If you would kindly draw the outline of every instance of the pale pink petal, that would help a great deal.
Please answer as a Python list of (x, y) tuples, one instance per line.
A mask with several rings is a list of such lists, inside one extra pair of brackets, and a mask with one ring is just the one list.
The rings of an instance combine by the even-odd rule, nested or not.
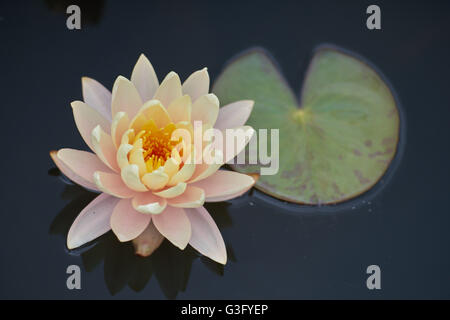
[(107, 89), (101, 84), (95, 80), (88, 77), (82, 77), (82, 89), (83, 99), (85, 103), (89, 105), (93, 108), (97, 110), (103, 117), (111, 122), (111, 92)]
[[(215, 173), (224, 163), (223, 164), (224, 157), (221, 150), (216, 149), (214, 153), (214, 158), (210, 159), (211, 160), (210, 164), (205, 161), (200, 164), (197, 165), (194, 172), (189, 181), (189, 183), (195, 182), (198, 181), (205, 179)], [(211, 149), (208, 149), (212, 146), (206, 146), (205, 151)]]
[(224, 162), (227, 163), (235, 158), (240, 152), (244, 151), (246, 146), (254, 135), (255, 131), (252, 127), (248, 126), (242, 126), (240, 127), (226, 129), (224, 133), (223, 132), (223, 137), (227, 137), (224, 140), (222, 153), (224, 157)]
[(116, 149), (120, 146), (123, 134), (128, 130), (129, 122), (129, 120), (128, 115), (124, 112), (117, 112), (112, 122), (111, 129), (111, 136)]
[(158, 79), (153, 67), (149, 60), (148, 60), (144, 54), (141, 54), (132, 72), (131, 81), (134, 85), (138, 91), (140, 95), (143, 102), (147, 101), (152, 99), (159, 85)]
[(191, 183), (205, 179), (213, 174), (219, 170), (222, 165), (223, 164), (211, 164), (211, 165), (204, 163), (197, 165), (196, 170), (193, 175), (189, 183)]
[(192, 98), (192, 102), (196, 100), (201, 96), (208, 94), (210, 82), (209, 74), (206, 67), (202, 69), (197, 71), (191, 74), (185, 82), (184, 82), (182, 87), (183, 93), (188, 95)]
[(195, 101), (192, 106), (191, 118), (191, 122), (194, 123), (194, 121), (200, 121), (204, 124), (213, 126), (217, 119), (219, 111), (219, 101), (217, 97), (213, 94), (207, 94), (202, 96)]
[(233, 128), (241, 126), (245, 124), (249, 117), (253, 108), (254, 101), (250, 100), (242, 100), (227, 105), (220, 108), (217, 120), (214, 126), (216, 129), (223, 130), (230, 128)]
[(133, 239), (133, 244), (135, 249), (135, 253), (140, 256), (145, 257), (149, 256), (160, 246), (164, 239), (160, 232), (156, 229), (152, 221), (151, 221), (147, 227), (137, 238)]
[(119, 76), (116, 80), (113, 87), (112, 96), (112, 113), (113, 119), (117, 112), (123, 112), (127, 113), (129, 118), (133, 118), (141, 107), (143, 103), (141, 98), (137, 90), (131, 82), (123, 76)]
[(226, 264), (227, 256), (226, 248), (221, 234), (213, 219), (204, 207), (201, 207), (193, 209), (185, 209), (185, 212), (191, 224), (192, 233), (189, 244), (202, 254), (219, 263)]
[(57, 151), (52, 151), (51, 150), (50, 155), (55, 164), (62, 173), (68, 178), (72, 181), (81, 186), (88, 189), (96, 191), (100, 191), (97, 186), (93, 183), (83, 178), (77, 174), (62, 162), (57, 156)]
[(205, 201), (210, 202), (225, 201), (240, 196), (248, 190), (254, 185), (255, 181), (251, 176), (232, 171), (219, 170), (206, 179), (192, 183), (190, 185), (201, 188), (205, 191)]
[(91, 134), (93, 129), (98, 125), (106, 132), (110, 132), (110, 120), (108, 120), (104, 117), (97, 111), (85, 103), (80, 101), (75, 101), (71, 103), (71, 104), (74, 117), (76, 125), (81, 135), (88, 146), (94, 151), (94, 149), (91, 140)]
[(116, 172), (119, 172), (119, 167), (117, 163), (116, 154), (116, 149), (113, 143), (111, 136), (107, 134), (102, 130), (100, 126), (96, 126), (92, 132), (92, 142), (95, 152), (100, 159), (111, 169)]
[(115, 173), (109, 173), (97, 171), (94, 174), (94, 180), (97, 186), (101, 191), (116, 197), (121, 198), (130, 198), (135, 196), (136, 192), (128, 188), (124, 183), (119, 175)]
[(194, 208), (199, 207), (203, 205), (205, 201), (205, 193), (203, 189), (196, 187), (188, 185), (184, 193), (179, 196), (175, 197), (176, 198), (167, 199), (169, 205), (174, 207), (189, 208)]
[(183, 209), (171, 207), (167, 207), (162, 214), (152, 216), (153, 222), (155, 226), (162, 235), (179, 248), (183, 250), (187, 245), (191, 236), (191, 228), (189, 220), (186, 215)]
[(160, 197), (167, 198), (172, 198), (176, 197), (180, 195), (186, 190), (187, 184), (183, 182), (181, 182), (176, 185), (165, 189), (158, 192), (154, 192), (155, 195)]
[(74, 221), (68, 233), (67, 240), (67, 247), (70, 249), (74, 249), (102, 235), (110, 230), (110, 218), (114, 208), (119, 200), (119, 199), (103, 193), (97, 197), (84, 208)]
[(133, 207), (131, 203), (131, 199), (121, 199), (115, 207), (112, 214), (110, 221), (111, 228), (118, 239), (122, 242), (129, 241), (134, 239), (140, 235), (147, 227), (151, 219), (151, 215), (146, 215), (136, 211)]
[(93, 175), (95, 171), (112, 172), (96, 155), (90, 152), (77, 150), (73, 149), (65, 148), (59, 150), (56, 155), (59, 160), (74, 173), (79, 176), (83, 179), (91, 183), (95, 183)]
[(182, 91), (180, 79), (178, 75), (174, 72), (170, 72), (165, 78), (157, 90), (155, 94), (154, 99), (160, 100), (164, 107), (166, 108), (175, 100), (182, 96)]
[(191, 98), (189, 95), (185, 95), (175, 100), (167, 107), (167, 111), (173, 123), (177, 123), (183, 121), (191, 122), (191, 110), (192, 106), (191, 102)]
[(150, 214), (157, 215), (164, 211), (167, 205), (167, 201), (163, 198), (156, 196), (150, 192), (143, 192), (138, 194), (133, 198), (132, 202), (133, 208), (143, 214)]

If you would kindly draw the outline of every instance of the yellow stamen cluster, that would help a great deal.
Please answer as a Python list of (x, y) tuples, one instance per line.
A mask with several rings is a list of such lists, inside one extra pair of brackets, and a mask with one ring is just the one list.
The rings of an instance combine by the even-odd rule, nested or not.
[(167, 160), (171, 157), (173, 148), (182, 140), (172, 140), (172, 134), (176, 127), (174, 123), (170, 123), (163, 128), (158, 128), (152, 119), (147, 124), (142, 127), (140, 132), (136, 136), (134, 140), (136, 143), (140, 138), (142, 141), (143, 156), (148, 172), (155, 170), (164, 165)]

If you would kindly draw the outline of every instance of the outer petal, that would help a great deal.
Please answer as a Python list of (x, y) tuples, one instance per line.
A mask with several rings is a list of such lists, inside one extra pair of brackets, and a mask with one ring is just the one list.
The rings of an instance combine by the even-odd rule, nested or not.
[(208, 94), (210, 82), (209, 74), (206, 67), (202, 69), (197, 71), (191, 74), (188, 78), (183, 84), (182, 88), (183, 94), (187, 94), (191, 97), (193, 102), (202, 96)]
[(209, 94), (202, 96), (196, 100), (192, 106), (191, 122), (194, 123), (194, 121), (202, 121), (203, 124), (208, 124), (212, 126), (214, 125), (217, 119), (219, 111), (219, 101), (217, 97), (213, 94)]
[[(224, 162), (227, 163), (231, 160), (235, 158), (238, 154), (244, 150), (246, 146), (254, 135), (255, 131), (252, 127), (248, 126), (243, 126), (230, 129), (226, 129), (226, 132), (222, 135), (226, 138), (223, 144), (223, 150)], [(238, 134), (239, 138), (235, 139), (234, 143), (229, 143), (233, 135), (237, 136)]]
[(167, 201), (163, 198), (158, 197), (154, 195), (150, 192), (146, 192), (144, 193), (140, 193), (135, 196), (132, 201), (132, 206), (133, 204), (134, 209), (144, 214), (152, 214), (156, 215), (161, 213), (165, 209), (167, 205)]
[(203, 189), (196, 187), (188, 185), (184, 193), (177, 197), (173, 198), (167, 200), (169, 205), (174, 207), (189, 208), (195, 208), (200, 207), (204, 204), (205, 200), (205, 193)]
[(165, 211), (162, 214), (153, 216), (153, 222), (155, 226), (161, 234), (179, 248), (183, 250), (187, 245), (191, 236), (191, 228), (189, 220), (186, 215), (183, 209), (170, 207), (167, 207)]
[(115, 206), (110, 220), (111, 228), (120, 241), (123, 242), (132, 240), (140, 235), (147, 227), (151, 219), (151, 215), (145, 215), (138, 212), (133, 208), (131, 203), (131, 199), (123, 199)]
[(91, 134), (93, 129), (98, 125), (106, 132), (110, 132), (110, 120), (108, 120), (104, 117), (97, 111), (88, 105), (83, 102), (79, 101), (75, 101), (71, 103), (71, 104), (76, 125), (81, 135), (88, 146), (94, 151), (94, 149), (91, 140)]
[(128, 115), (124, 112), (117, 112), (112, 122), (111, 129), (111, 134), (112, 140), (116, 148), (120, 147), (122, 137), (125, 132), (127, 131), (129, 124), (129, 120)]
[(205, 179), (215, 173), (223, 164), (223, 155), (221, 150), (215, 150), (214, 156), (215, 158), (213, 162), (214, 163), (209, 164), (205, 162), (201, 163), (202, 164), (197, 165), (194, 173), (189, 181), (190, 183), (198, 181)]
[(117, 163), (116, 154), (116, 149), (114, 145), (111, 137), (103, 131), (99, 125), (93, 129), (92, 134), (92, 142), (95, 152), (100, 159), (111, 169), (116, 172), (120, 170)]
[(220, 108), (217, 120), (215, 124), (215, 128), (222, 130), (242, 126), (245, 124), (249, 117), (253, 108), (254, 101), (250, 100), (242, 100), (227, 105)]
[(254, 185), (255, 181), (251, 176), (232, 171), (219, 170), (208, 178), (191, 184), (190, 185), (201, 188), (205, 191), (205, 202), (212, 202), (225, 201), (241, 195), (251, 188)]
[(152, 99), (159, 85), (158, 79), (153, 67), (149, 60), (148, 60), (144, 54), (141, 54), (132, 72), (131, 81), (134, 85), (138, 91), (141, 97), (142, 101), (147, 101)]
[(112, 172), (95, 154), (89, 152), (65, 148), (67, 149), (60, 149), (56, 155), (59, 160), (74, 173), (90, 183), (94, 183), (94, 179), (93, 176), (95, 171)]
[(222, 164), (213, 164), (209, 165), (204, 163), (202, 164), (197, 166), (196, 171), (189, 182), (190, 183), (197, 182), (195, 181), (200, 181), (207, 178), (213, 174), (218, 171)]
[(97, 186), (93, 183), (83, 178), (77, 174), (62, 162), (57, 156), (57, 151), (52, 151), (51, 150), (50, 155), (52, 159), (60, 171), (71, 180), (82, 187), (96, 191), (100, 191)]
[(189, 244), (202, 254), (221, 264), (226, 264), (227, 256), (226, 248), (220, 232), (212, 218), (204, 207), (200, 207), (193, 209), (185, 209), (185, 212), (191, 223), (192, 234), (189, 243)]
[(191, 98), (189, 95), (185, 95), (175, 100), (168, 106), (167, 111), (169, 114), (172, 121), (172, 122), (177, 123), (183, 121), (191, 122), (191, 111), (192, 107)]
[(119, 199), (105, 194), (101, 194), (85, 207), (77, 217), (69, 230), (67, 240), (67, 247), (70, 249), (74, 249), (100, 236), (110, 230), (110, 223), (109, 223), (112, 212)]
[(174, 72), (170, 72), (165, 78), (156, 92), (154, 98), (160, 101), (163, 105), (163, 106), (167, 107), (175, 100), (182, 96), (182, 91), (180, 79), (178, 75)]
[(122, 179), (127, 186), (134, 191), (143, 192), (148, 190), (142, 182), (141, 182), (139, 174), (139, 170), (138, 166), (134, 164), (124, 166), (121, 171), (121, 175)]
[(83, 99), (85, 103), (89, 105), (100, 113), (103, 117), (111, 122), (111, 92), (107, 89), (101, 84), (95, 80), (88, 77), (82, 77), (82, 89)]
[(176, 185), (163, 190), (158, 192), (154, 192), (155, 195), (160, 197), (167, 198), (173, 198), (178, 196), (182, 194), (186, 190), (187, 184), (183, 182), (181, 182)]
[(131, 82), (123, 76), (119, 76), (116, 80), (113, 87), (112, 96), (112, 115), (114, 118), (117, 112), (123, 112), (127, 113), (130, 118), (134, 117), (142, 105), (142, 100), (137, 90)]
[(151, 221), (147, 227), (137, 238), (133, 239), (133, 246), (134, 244), (136, 254), (145, 257), (149, 256), (160, 246), (164, 239), (160, 232), (156, 229), (152, 221)]
[(136, 192), (128, 188), (124, 183), (119, 175), (115, 173), (109, 173), (97, 171), (94, 174), (94, 180), (98, 188), (102, 191), (118, 198), (130, 198), (134, 196)]

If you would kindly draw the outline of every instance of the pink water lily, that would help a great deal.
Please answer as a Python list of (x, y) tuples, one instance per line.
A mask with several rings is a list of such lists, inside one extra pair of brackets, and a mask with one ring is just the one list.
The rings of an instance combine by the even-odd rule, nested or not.
[[(206, 67), (191, 74), (182, 84), (178, 75), (171, 71), (160, 84), (151, 63), (141, 54), (132, 72), (131, 81), (122, 76), (117, 77), (111, 92), (95, 80), (86, 77), (82, 78), (83, 101), (75, 101), (71, 104), (76, 125), (85, 142), (93, 152), (65, 148), (49, 153), (57, 166), (70, 180), (88, 189), (102, 193), (82, 210), (70, 228), (67, 239), (69, 250), (78, 247), (98, 237), (111, 229), (121, 242), (133, 240), (137, 254), (149, 256), (165, 238), (182, 250), (189, 244), (204, 255), (225, 265), (227, 257), (224, 241), (214, 221), (203, 206), (204, 202), (224, 201), (240, 196), (254, 185), (255, 180), (247, 175), (219, 169), (230, 157), (223, 157), (225, 150), (214, 150), (220, 160), (210, 164), (196, 161), (203, 152), (181, 138), (173, 139), (177, 128), (193, 132), (194, 121), (202, 121), (202, 130), (213, 127), (223, 131), (227, 129), (253, 131), (251, 127), (244, 125), (252, 110), (253, 101), (239, 101), (219, 108), (219, 99), (209, 92), (209, 77)], [(242, 146), (232, 151), (231, 157), (236, 156), (242, 150)]]

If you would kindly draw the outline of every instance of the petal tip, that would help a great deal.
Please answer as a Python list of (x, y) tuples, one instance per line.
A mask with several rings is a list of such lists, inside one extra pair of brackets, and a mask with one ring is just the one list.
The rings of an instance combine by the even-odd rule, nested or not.
[(144, 53), (141, 53), (139, 56), (138, 60), (143, 59), (149, 60), (148, 59), (145, 55)]
[(94, 130), (93, 128), (91, 135), (92, 133), (92, 138), (95, 139), (95, 142), (100, 143), (101, 137), (101, 132), (102, 130), (100, 125), (98, 125), (94, 127)]
[(126, 242), (131, 240), (124, 235), (117, 231), (116, 228), (113, 228), (112, 220), (110, 223), (111, 227), (111, 231), (112, 230), (114, 234), (120, 242)]
[(246, 174), (251, 178), (252, 178), (253, 182), (251, 185), (251, 186), (255, 186), (254, 185), (258, 180), (260, 176), (260, 174), (256, 173), (248, 173), (250, 174)]
[(117, 92), (117, 89), (119, 85), (121, 82), (125, 82), (127, 83), (130, 81), (127, 78), (121, 75), (119, 75), (114, 82), (113, 87), (113, 91), (112, 93), (113, 99)]
[(139, 212), (145, 214), (161, 214), (165, 208), (162, 206), (158, 203), (151, 203), (149, 204), (136, 206), (135, 209)]
[(72, 109), (76, 108), (79, 104), (80, 103), (82, 102), (78, 100), (75, 101), (72, 101), (70, 104), (72, 108)]
[(80, 241), (78, 241), (75, 239), (68, 237), (66, 243), (67, 248), (70, 250), (74, 249), (80, 246), (81, 245)]
[(82, 84), (87, 82), (91, 82), (95, 80), (87, 76), (82, 76), (81, 78)]
[(103, 191), (103, 187), (101, 183), (101, 179), (100, 174), (98, 171), (95, 171), (93, 175), (93, 178), (94, 182), (98, 188), (102, 191)]
[(116, 81), (127, 81), (128, 82), (129, 81), (125, 76), (119, 75), (116, 79)]
[(129, 239), (119, 234), (115, 233), (116, 236), (120, 242), (125, 242), (130, 241)]
[(224, 256), (220, 256), (213, 259), (215, 261), (223, 265), (226, 265), (227, 261), (227, 257), (226, 255)]
[(173, 78), (177, 79), (177, 82), (180, 82), (180, 87), (181, 85), (181, 81), (179, 75), (174, 71), (170, 71), (166, 76), (165, 80), (166, 79), (170, 79)]

